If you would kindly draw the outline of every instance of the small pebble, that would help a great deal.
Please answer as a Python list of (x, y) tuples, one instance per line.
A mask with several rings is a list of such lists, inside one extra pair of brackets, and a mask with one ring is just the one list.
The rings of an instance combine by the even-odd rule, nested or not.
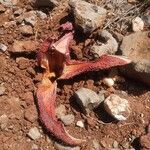
[(6, 10), (4, 6), (2, 5), (0, 5), (0, 13), (7, 11)]
[(114, 80), (111, 78), (104, 78), (103, 81), (103, 83), (109, 87), (112, 87), (114, 84)]
[(92, 145), (91, 150), (100, 150), (100, 145), (98, 141), (99, 140), (94, 139), (92, 142)]
[(18, 16), (22, 14), (23, 13), (23, 9), (19, 9), (15, 11), (14, 14), (16, 16)]
[(37, 127), (34, 127), (30, 129), (27, 135), (32, 139), (35, 140), (39, 139), (41, 137), (41, 133), (39, 131)]
[(67, 114), (69, 115), (62, 115), (60, 118), (60, 119), (65, 125), (69, 125), (73, 123), (75, 118), (76, 117), (72, 114)]
[(83, 121), (79, 120), (81, 121), (77, 121), (76, 125), (79, 127), (84, 128), (84, 124)]
[(1, 84), (0, 87), (0, 96), (4, 94), (6, 89), (5, 88), (3, 84)]
[(32, 35), (33, 33), (33, 28), (29, 25), (25, 25), (20, 28), (20, 33), (21, 31), (22, 35), (26, 35), (24, 36), (28, 35)]
[(129, 116), (131, 112), (131, 110), (128, 100), (121, 98), (117, 95), (113, 94), (112, 94), (104, 100), (104, 105), (105, 109), (111, 116), (120, 121), (122, 120), (126, 120)]
[(5, 129), (8, 123), (9, 119), (6, 114), (4, 114), (0, 116), (0, 127), (3, 131)]
[(7, 49), (7, 46), (1, 43), (0, 44), (0, 51), (1, 49), (4, 53)]
[(40, 11), (37, 11), (37, 16), (39, 16), (41, 20), (42, 18), (42, 20), (46, 18), (47, 18), (47, 16), (44, 12)]
[(63, 117), (66, 113), (66, 109), (65, 106), (61, 104), (61, 105), (58, 106), (55, 111), (57, 116), (57, 118), (61, 118), (62, 115)]
[(55, 149), (58, 150), (80, 150), (80, 147), (79, 146), (73, 147), (62, 145), (56, 142), (54, 144)]
[(33, 150), (38, 150), (38, 145), (34, 144), (33, 144), (31, 148)]
[(132, 28), (134, 32), (141, 31), (144, 29), (144, 24), (143, 20), (139, 17), (136, 17), (136, 18), (132, 20)]

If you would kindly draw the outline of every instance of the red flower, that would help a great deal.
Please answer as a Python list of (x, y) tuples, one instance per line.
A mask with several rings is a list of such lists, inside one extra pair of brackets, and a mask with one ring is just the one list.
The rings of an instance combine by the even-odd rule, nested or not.
[[(37, 97), (38, 103), (41, 122), (44, 124), (48, 131), (49, 131), (54, 134), (54, 136), (61, 140), (67, 144), (72, 145), (78, 145), (85, 141), (86, 140), (76, 139), (69, 135), (64, 128), (62, 122), (58, 121), (55, 112), (56, 88), (57, 90), (57, 80), (64, 79), (68, 79), (74, 77), (74, 76), (84, 72), (105, 69), (110, 68), (116, 66), (121, 66), (130, 63), (130, 60), (124, 58), (120, 56), (110, 55), (104, 55), (96, 61), (81, 61), (71, 60), (70, 58), (69, 47), (69, 43), (73, 38), (73, 34), (74, 33), (70, 32), (66, 34), (56, 42), (55, 41), (51, 39), (47, 39), (43, 44), (38, 54), (39, 65), (43, 68), (45, 69), (43, 76), (43, 79), (37, 90)], [(65, 26), (64, 28), (70, 29), (71, 28)]]

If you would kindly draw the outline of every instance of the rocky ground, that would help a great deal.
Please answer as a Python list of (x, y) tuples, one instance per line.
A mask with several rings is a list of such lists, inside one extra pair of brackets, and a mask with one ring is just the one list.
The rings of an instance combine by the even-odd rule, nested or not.
[[(87, 3), (76, 2), (70, 1), (68, 6), (68, 1), (62, 0), (58, 2), (57, 0), (48, 0), (44, 2), (41, 0), (34, 1), (34, 0), (27, 1), (23, 0), (0, 0), (0, 150), (57, 150), (139, 150), (150, 150), (150, 92), (149, 88), (150, 84), (150, 9), (148, 2), (141, 2), (134, 0), (123, 1), (119, 0), (112, 1), (108, 0), (86, 0)], [(56, 109), (57, 116), (64, 124), (69, 133), (75, 137), (87, 140), (82, 146), (73, 147), (65, 146), (49, 133), (42, 125), (38, 117), (38, 108), (35, 94), (38, 86), (42, 78), (42, 70), (37, 64), (36, 54), (43, 41), (48, 37), (53, 37), (57, 39), (61, 34), (59, 28), (61, 24), (68, 21), (72, 22), (75, 29), (75, 36), (70, 45), (72, 59), (85, 60), (95, 60), (103, 54), (113, 54), (126, 56), (133, 62), (125, 67), (119, 67), (107, 70), (86, 73), (78, 76), (72, 79), (58, 82)], [(123, 113), (120, 109), (123, 109)]]

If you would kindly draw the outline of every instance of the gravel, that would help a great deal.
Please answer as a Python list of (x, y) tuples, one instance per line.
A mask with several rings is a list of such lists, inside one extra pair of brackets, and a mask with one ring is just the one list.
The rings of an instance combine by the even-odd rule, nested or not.
[(7, 50), (7, 46), (4, 44), (0, 43), (0, 50), (4, 52)]
[(41, 137), (41, 133), (39, 131), (37, 127), (34, 127), (30, 129), (27, 135), (32, 139), (35, 140), (39, 139)]
[(62, 115), (60, 118), (61, 121), (66, 125), (70, 125), (74, 122), (75, 118), (76, 117), (72, 114), (67, 114), (69, 115)]

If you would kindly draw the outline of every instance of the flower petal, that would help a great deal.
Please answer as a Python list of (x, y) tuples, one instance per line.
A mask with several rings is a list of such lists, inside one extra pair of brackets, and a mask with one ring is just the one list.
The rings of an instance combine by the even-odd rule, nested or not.
[(74, 33), (70, 32), (66, 34), (60, 39), (52, 45), (54, 48), (55, 49), (59, 52), (66, 55), (69, 55), (69, 44), (70, 42), (73, 38), (73, 34)]
[(69, 31), (73, 30), (73, 26), (71, 22), (67, 21), (66, 23), (60, 25), (60, 29), (62, 29), (64, 31)]
[(59, 79), (68, 79), (72, 77), (81, 73), (87, 72), (90, 71), (96, 71), (104, 69), (107, 69), (112, 67), (125, 65), (131, 62), (130, 60), (125, 58), (121, 56), (111, 55), (104, 55), (96, 61), (91, 61), (87, 62), (83, 61), (67, 60), (68, 61), (64, 67), (64, 69), (62, 73), (62, 74)]
[(60, 121), (57, 120), (55, 113), (55, 107), (56, 93), (57, 83), (55, 82), (52, 84), (50, 80), (47, 78), (43, 79), (41, 86), (40, 84), (37, 91), (37, 97), (39, 109), (40, 117), (42, 123), (44, 124), (48, 131), (49, 131), (54, 134), (54, 136), (61, 140), (67, 144), (72, 145), (80, 145), (83, 141), (84, 140), (76, 139), (74, 138), (67, 133), (63, 125)]

